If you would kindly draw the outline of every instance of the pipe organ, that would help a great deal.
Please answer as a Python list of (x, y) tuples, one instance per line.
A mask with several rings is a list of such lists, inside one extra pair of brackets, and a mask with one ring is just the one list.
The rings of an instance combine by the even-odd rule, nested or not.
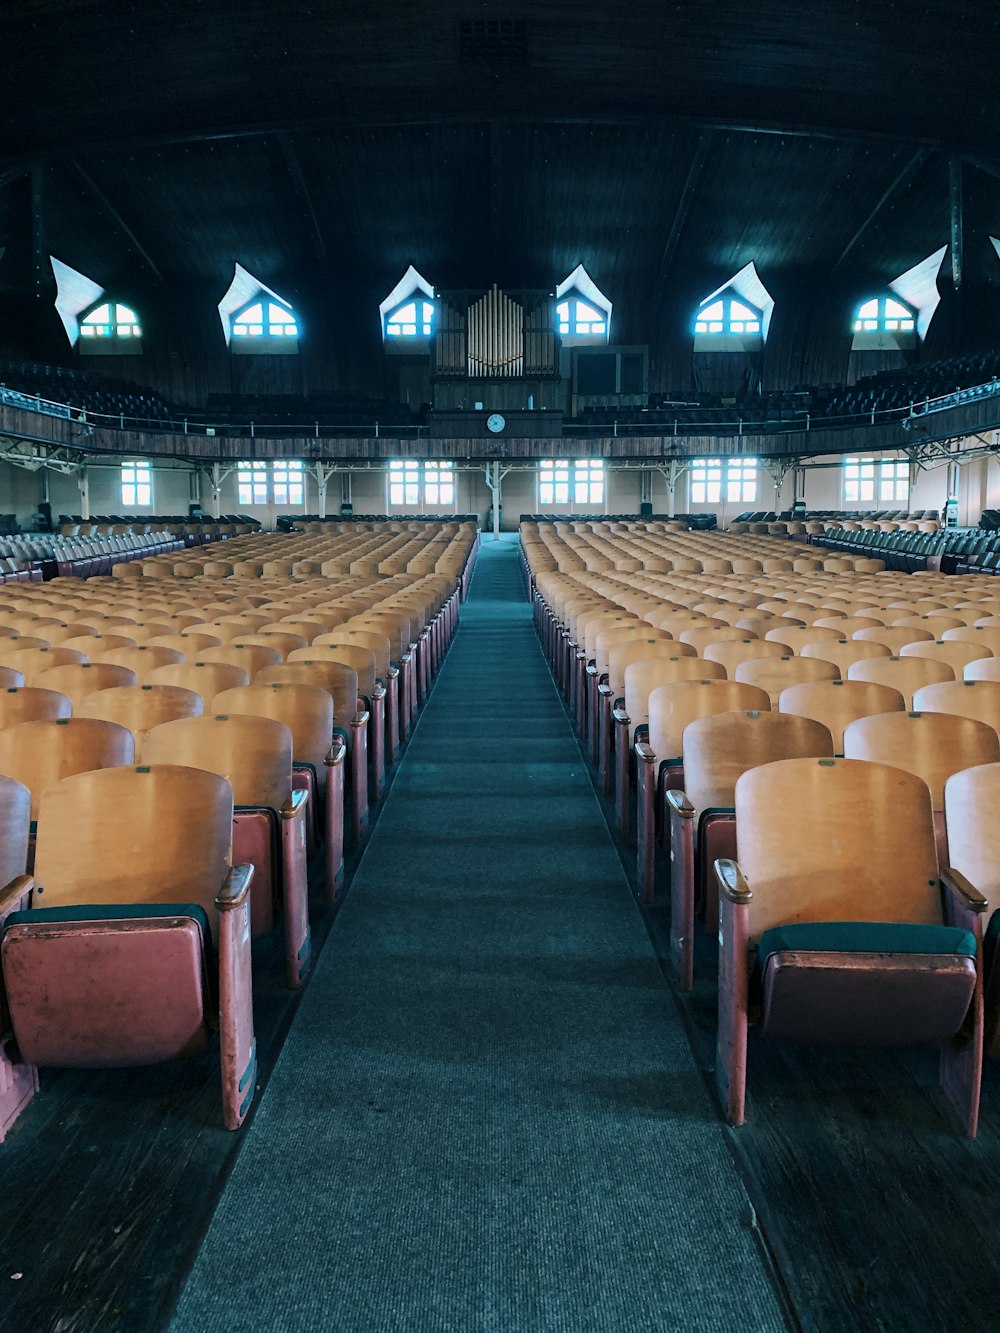
[(437, 317), (434, 341), (434, 377), (438, 379), (495, 380), (534, 379), (558, 376), (554, 299), (551, 291), (526, 291), (506, 293), (495, 284), (487, 291), (437, 292)]

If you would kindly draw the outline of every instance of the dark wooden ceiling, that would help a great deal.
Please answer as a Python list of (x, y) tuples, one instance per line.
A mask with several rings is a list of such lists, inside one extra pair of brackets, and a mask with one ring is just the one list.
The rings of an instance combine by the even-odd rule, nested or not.
[[(806, 283), (836, 285), (838, 307), (949, 242), (954, 201), (949, 162), (961, 163), (967, 266), (991, 283), (1000, 267), (987, 238), (1000, 232), (1000, 135), (992, 101), (1000, 53), (1000, 7), (931, 0), (831, 0), (813, 6), (794, 0), (634, 1), (630, 6), (541, 0), (520, 11), (467, 0), (358, 0), (354, 4), (163, 0), (8, 0), (0, 15), (4, 89), (0, 125), (0, 290), (39, 288), (49, 253), (137, 299), (168, 290), (221, 298), (237, 261), (302, 306), (335, 293), (361, 310), (381, 299), (411, 261), (437, 286), (552, 286), (580, 261), (615, 303), (617, 341), (656, 342), (656, 330), (751, 259), (776, 297)], [(463, 23), (509, 23), (499, 54), (463, 58)]]

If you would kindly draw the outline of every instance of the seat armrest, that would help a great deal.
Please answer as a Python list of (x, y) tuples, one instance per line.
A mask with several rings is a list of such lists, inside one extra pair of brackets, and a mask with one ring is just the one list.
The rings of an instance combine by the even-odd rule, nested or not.
[(637, 758), (646, 763), (655, 763), (656, 759), (656, 754), (648, 744), (644, 742), (636, 742), (634, 748)]
[(294, 790), (283, 804), (280, 811), (282, 819), (292, 819), (306, 807), (309, 797), (309, 792), (305, 790)]
[(622, 725), (631, 725), (631, 720), (625, 708), (616, 706), (613, 710), (613, 718), (616, 723)]
[(597, 677), (597, 670), (596, 663), (592, 661), (587, 663), (586, 670), (586, 675)]
[(353, 720), (351, 725), (355, 727), (361, 727), (366, 726), (369, 720), (370, 714), (367, 709), (359, 709)]
[(346, 756), (347, 750), (346, 743), (343, 736), (339, 734), (333, 737), (330, 748), (324, 760), (325, 767), (332, 767), (343, 762)]
[(373, 692), (373, 699), (377, 701), (385, 699), (387, 691), (385, 685), (379, 680), (377, 680)]
[(682, 818), (693, 819), (696, 813), (695, 809), (681, 789), (668, 789), (665, 794), (666, 800), (671, 812)]
[(0, 922), (14, 910), (21, 910), (21, 901), (33, 888), (33, 877), (28, 874), (15, 876), (0, 892)]
[(963, 875), (952, 867), (946, 867), (941, 869), (940, 876), (942, 886), (958, 900), (960, 904), (968, 910), (977, 913), (986, 913), (989, 908), (989, 902)]
[(745, 880), (736, 862), (728, 859), (717, 859), (714, 864), (714, 870), (719, 891), (729, 902), (739, 905), (748, 904), (752, 899), (752, 892)]
[(610, 685), (606, 683), (600, 683), (598, 686), (598, 692), (601, 697), (610, 699), (613, 695), (613, 691)]
[(221, 912), (233, 911), (241, 907), (247, 899), (254, 874), (254, 867), (250, 864), (241, 864), (232, 867), (217, 895), (215, 901), (216, 908)]

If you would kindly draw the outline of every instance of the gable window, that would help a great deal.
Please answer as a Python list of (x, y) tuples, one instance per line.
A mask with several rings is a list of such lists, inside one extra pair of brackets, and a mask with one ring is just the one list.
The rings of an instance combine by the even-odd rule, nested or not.
[(298, 328), (295, 316), (289, 308), (269, 299), (259, 299), (242, 309), (233, 316), (232, 333), (234, 337), (245, 338), (273, 338), (278, 339), (298, 337)]
[(434, 305), (430, 300), (420, 299), (420, 293), (417, 297), (398, 307), (386, 318), (385, 330), (386, 336), (399, 337), (430, 337), (433, 331)]
[(603, 506), (605, 493), (605, 466), (603, 460), (584, 459), (572, 461), (563, 459), (541, 461), (538, 466), (538, 489), (539, 505), (569, 505), (571, 496), (574, 504), (586, 506)]
[(424, 464), (423, 472), (424, 502), (430, 505), (453, 505), (455, 497), (454, 467), (451, 461), (429, 461)]
[(239, 501), (240, 505), (267, 505), (268, 499), (267, 462), (244, 461), (237, 464), (237, 480)]
[(301, 506), (304, 502), (304, 477), (303, 462), (296, 460), (277, 460), (272, 463), (272, 498), (275, 505)]
[(556, 307), (557, 323), (557, 331), (562, 336), (605, 336), (608, 332), (608, 324), (605, 314), (577, 295), (573, 295), (569, 299), (559, 302)]
[(756, 458), (727, 459), (726, 478), (726, 503), (756, 503), (758, 462)]
[(691, 466), (690, 499), (691, 504), (717, 504), (721, 501), (722, 485), (722, 459), (695, 459)]
[(727, 293), (700, 306), (695, 319), (695, 334), (737, 335), (735, 336), (756, 335), (761, 334), (761, 314), (732, 294)]
[(89, 339), (98, 338), (109, 339), (113, 338), (132, 339), (141, 337), (141, 328), (135, 311), (127, 305), (116, 302), (105, 302), (94, 309), (80, 320), (80, 336)]
[(121, 465), (121, 503), (127, 510), (139, 507), (148, 507), (152, 505), (151, 465), (145, 461), (127, 461)]

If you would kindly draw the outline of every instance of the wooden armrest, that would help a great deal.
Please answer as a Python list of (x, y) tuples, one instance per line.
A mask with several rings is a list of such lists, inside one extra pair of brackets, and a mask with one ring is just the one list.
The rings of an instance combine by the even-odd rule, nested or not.
[(714, 870), (719, 891), (731, 902), (738, 905), (748, 904), (752, 899), (752, 892), (745, 880), (736, 862), (729, 859), (717, 859), (714, 864)]
[(343, 762), (346, 756), (347, 750), (346, 742), (340, 734), (333, 737), (330, 748), (324, 759), (324, 763), (326, 767), (333, 767)]
[(644, 742), (635, 742), (634, 749), (637, 759), (645, 763), (652, 764), (656, 762), (656, 754), (648, 744)]
[(254, 874), (253, 864), (241, 864), (232, 867), (227, 876), (215, 899), (215, 907), (221, 912), (232, 911), (242, 907), (249, 893)]
[(977, 913), (986, 913), (989, 909), (989, 902), (963, 875), (952, 867), (944, 867), (940, 873), (941, 883), (948, 891), (958, 898), (967, 909)]
[(281, 807), (280, 814), (283, 819), (290, 819), (295, 817), (299, 812), (305, 808), (309, 798), (309, 792), (305, 790), (294, 790)]
[(358, 728), (366, 726), (369, 720), (370, 714), (367, 709), (359, 709), (351, 723), (353, 727)]
[(615, 723), (622, 725), (630, 725), (631, 721), (630, 717), (624, 707), (615, 706), (613, 709), (613, 716)]
[(695, 817), (695, 809), (682, 790), (674, 789), (668, 789), (665, 794), (667, 802), (671, 809), (681, 817), (690, 819)]
[(0, 919), (11, 911), (20, 899), (33, 888), (33, 877), (26, 874), (15, 876), (0, 892)]

